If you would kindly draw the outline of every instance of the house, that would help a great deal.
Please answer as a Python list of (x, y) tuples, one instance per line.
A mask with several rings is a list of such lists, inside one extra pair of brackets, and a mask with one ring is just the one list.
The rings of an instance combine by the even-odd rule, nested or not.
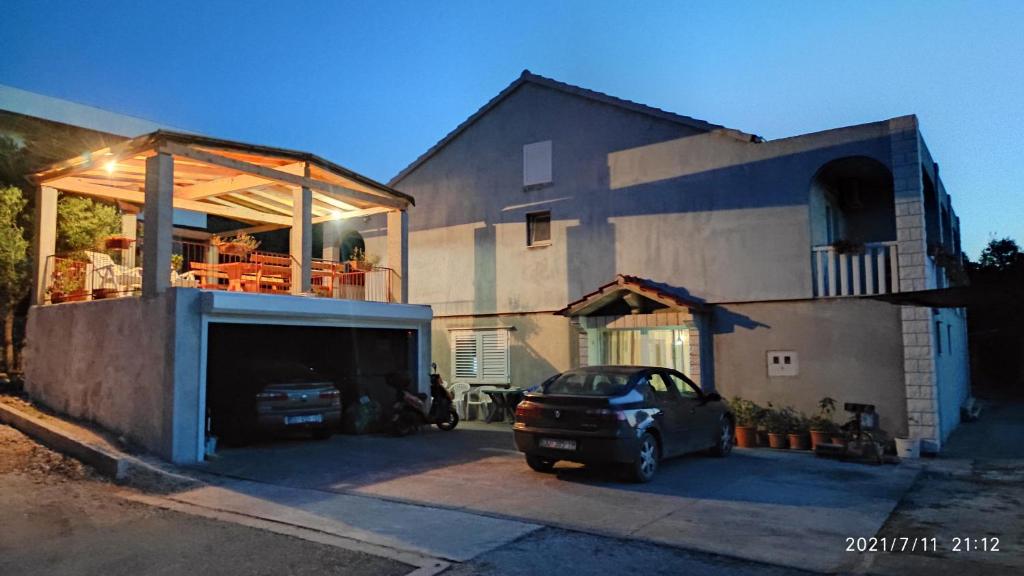
[(936, 450), (959, 421), (959, 406), (969, 392), (964, 309), (887, 303), (887, 295), (943, 288), (959, 280), (960, 224), (914, 115), (769, 141), (754, 135), (559, 82), (526, 72), (389, 182), (423, 201), (410, 214), (410, 301), (433, 307), (433, 358), (455, 381), (530, 386), (571, 367), (596, 363), (655, 364), (684, 370), (705, 388), (814, 414), (821, 397), (877, 405), (884, 430), (923, 438)]
[[(407, 382), (421, 391), (429, 390), (430, 308), (408, 304), (407, 210), (415, 204), (412, 197), (310, 153), (189, 134), (71, 103), (8, 89), (0, 93), (0, 130), (42, 158), (54, 140), (65, 147), (83, 144), (72, 157), (33, 168), (34, 197), (33, 287), (24, 360), (27, 391), (32, 398), (60, 412), (100, 425), (177, 464), (203, 461), (210, 423), (220, 418), (206, 399), (213, 394), (236, 394), (237, 379), (226, 377), (254, 358), (302, 362), (334, 377), (348, 406), (363, 396), (384, 403), (393, 398), (392, 382)], [(85, 196), (120, 207), (123, 231), (103, 246), (68, 255), (56, 252), (58, 201), (62, 195)], [(370, 270), (342, 263), (340, 234), (349, 222), (380, 215), (382, 262)], [(289, 251), (280, 253), (214, 242), (209, 228), (216, 222), (222, 235), (287, 230)], [(314, 254), (313, 228), (328, 227), (326, 246)]]

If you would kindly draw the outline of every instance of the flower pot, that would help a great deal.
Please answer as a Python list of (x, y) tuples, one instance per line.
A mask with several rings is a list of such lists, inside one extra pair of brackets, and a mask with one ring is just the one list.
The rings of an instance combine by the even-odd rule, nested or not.
[(238, 256), (246, 256), (250, 251), (249, 247), (245, 244), (230, 242), (225, 242), (217, 246), (219, 254)]
[(78, 301), (84, 301), (88, 298), (89, 294), (84, 289), (80, 289), (74, 291), (67, 295), (67, 301), (77, 302)]
[(736, 426), (735, 431), (736, 445), (743, 448), (752, 448), (757, 446), (757, 433), (756, 428), (747, 426)]
[(840, 436), (833, 435), (831, 438), (831, 443), (834, 444), (845, 447), (847, 445), (847, 441), (844, 436)]
[(129, 249), (134, 241), (133, 239), (122, 236), (113, 236), (106, 239), (104, 243), (105, 249), (112, 250), (116, 249), (119, 250)]
[(784, 433), (768, 433), (768, 440), (770, 448), (779, 449), (788, 449), (788, 435)]
[(67, 301), (67, 295), (62, 292), (53, 292), (50, 296), (50, 301), (54, 304), (58, 304)]
[(760, 429), (757, 432), (758, 447), (759, 446), (765, 447), (769, 446), (769, 440), (767, 431)]
[(116, 290), (111, 288), (99, 288), (92, 291), (92, 296), (94, 300), (110, 298), (116, 295)]
[(829, 432), (820, 430), (810, 430), (811, 449), (814, 450), (818, 444), (825, 444), (830, 443), (831, 436)]
[(910, 459), (916, 459), (920, 457), (920, 439), (916, 438), (904, 438), (896, 437), (895, 442), (897, 455), (901, 458)]
[(810, 449), (810, 439), (807, 433), (790, 433), (788, 435), (789, 445), (790, 449), (797, 450), (806, 450)]

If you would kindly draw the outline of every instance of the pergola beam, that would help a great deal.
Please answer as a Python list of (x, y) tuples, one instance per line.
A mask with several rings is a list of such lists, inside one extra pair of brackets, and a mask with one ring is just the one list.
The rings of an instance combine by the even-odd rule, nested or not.
[[(225, 206), (203, 202), (174, 198), (173, 203), (174, 208), (190, 210), (239, 220), (278, 224), (286, 226), (290, 225), (292, 221), (291, 217), (271, 214), (243, 207)], [(60, 190), (96, 197), (121, 200), (138, 204), (145, 204), (145, 193), (114, 187), (95, 184), (81, 178), (71, 177), (66, 177), (46, 182), (46, 186), (51, 186)]]
[[(250, 174), (241, 174), (200, 183), (176, 190), (176, 196), (185, 199), (195, 200), (210, 196), (233, 192), (243, 191), (254, 187), (273, 183), (272, 180)], [(296, 175), (303, 175), (305, 162), (298, 162), (274, 168), (274, 170)]]
[(330, 195), (348, 198), (358, 202), (385, 206), (396, 209), (405, 209), (409, 202), (392, 197), (379, 196), (324, 182), (305, 176), (289, 174), (272, 168), (238, 160), (172, 142), (163, 142), (158, 146), (161, 152), (191, 159), (200, 162), (220, 166), (297, 187), (320, 191)]

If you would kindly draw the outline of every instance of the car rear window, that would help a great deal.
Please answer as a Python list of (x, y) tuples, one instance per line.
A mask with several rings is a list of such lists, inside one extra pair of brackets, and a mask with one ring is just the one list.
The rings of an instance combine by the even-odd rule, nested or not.
[(544, 393), (556, 395), (603, 396), (616, 396), (625, 393), (629, 380), (629, 375), (623, 374), (593, 373), (589, 372), (566, 372), (544, 386)]

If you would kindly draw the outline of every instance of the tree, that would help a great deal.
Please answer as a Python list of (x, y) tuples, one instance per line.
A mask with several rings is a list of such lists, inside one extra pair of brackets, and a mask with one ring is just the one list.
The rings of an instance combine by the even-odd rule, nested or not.
[(18, 221), (27, 202), (20, 188), (11, 186), (0, 188), (0, 309), (3, 313), (4, 353), (5, 366), (8, 371), (14, 368), (14, 344), (13, 339), (14, 311), (17, 304), (27, 293), (30, 285), (29, 276), (28, 242), (25, 238), (25, 231)]
[(984, 272), (1010, 272), (1020, 267), (1024, 267), (1024, 257), (1018, 245), (1013, 239), (1007, 237), (1000, 239), (992, 239), (981, 253), (977, 267)]
[(57, 217), (58, 223), (57, 254), (97, 248), (105, 237), (118, 233), (121, 228), (121, 220), (118, 210), (114, 207), (85, 198), (66, 196), (59, 200)]

